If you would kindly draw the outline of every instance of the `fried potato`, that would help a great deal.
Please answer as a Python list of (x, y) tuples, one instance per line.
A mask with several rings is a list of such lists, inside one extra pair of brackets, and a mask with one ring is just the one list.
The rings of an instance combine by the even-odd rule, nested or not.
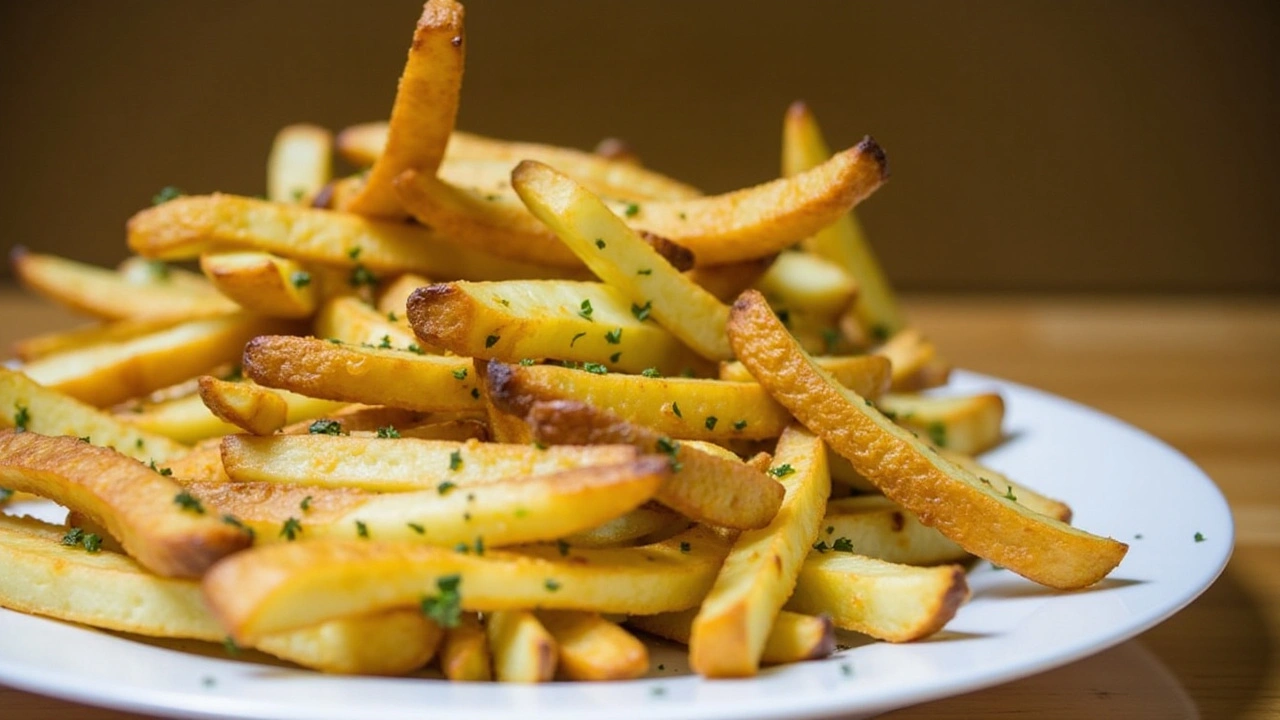
[[(238, 431), (241, 427), (215, 414), (197, 392), (153, 401), (131, 402), (115, 408), (115, 417), (131, 426), (184, 443), (192, 444)], [(346, 405), (332, 401), (312, 398), (285, 391), (272, 391), (247, 383), (231, 383), (260, 392), (268, 392), (280, 397), (285, 402), (285, 423), (291, 423), (333, 412)]]
[(441, 279), (506, 279), (530, 277), (565, 277), (566, 273), (549, 267), (505, 260), (473, 249), (445, 243), (427, 229), (400, 222), (374, 220), (351, 214), (275, 203), (231, 195), (185, 196), (136, 213), (128, 223), (128, 245), (144, 257), (175, 260), (189, 259), (214, 250), (259, 250), (300, 261), (348, 268), (355, 284), (364, 284), (371, 278), (359, 268), (376, 275), (415, 272)]
[(537, 613), (537, 618), (554, 640), (558, 653), (558, 668), (567, 679), (593, 681), (634, 679), (642, 676), (648, 671), (649, 661), (648, 650), (643, 643), (618, 625), (603, 618), (599, 614), (567, 611), (542, 611)]
[[(807, 251), (832, 262), (852, 275), (860, 290), (854, 306), (854, 312), (864, 331), (872, 337), (888, 338), (905, 327), (905, 319), (891, 288), (855, 215), (848, 211), (804, 240), (803, 245)], [(808, 107), (798, 101), (789, 108), (784, 122), (782, 175), (793, 176), (809, 171), (827, 161), (831, 155), (815, 119)]]
[(925, 362), (912, 374), (903, 378), (895, 383), (894, 389), (900, 392), (915, 392), (945, 385), (948, 381), (953, 367), (948, 360), (940, 355), (936, 355)]
[(314, 314), (318, 300), (318, 294), (310, 273), (295, 261), (263, 252), (244, 251), (240, 252), (208, 253), (200, 257), (200, 269), (218, 291), (244, 309), (267, 317), (304, 318)]
[(246, 534), (210, 515), (178, 485), (157, 472), (113, 450), (93, 446), (71, 437), (51, 437), (29, 432), (4, 431), (0, 433), (0, 486), (39, 495), (83, 514), (110, 532), (139, 562), (157, 574), (176, 577), (197, 577), (219, 558), (244, 548), (252, 541)]
[(1008, 568), (1036, 582), (1063, 590), (1089, 586), (1106, 576), (1128, 552), (1126, 544), (1084, 532), (1019, 505), (1014, 498), (1001, 495), (969, 471), (949, 462), (908, 432), (891, 422), (870, 403), (822, 373), (795, 343), (759, 293), (748, 290), (735, 302), (728, 334), (740, 360), (778, 401), (852, 464), (855, 469), (889, 497), (971, 553)]
[(818, 539), (822, 546), (830, 548), (847, 543), (853, 553), (887, 562), (923, 566), (961, 562), (970, 558), (968, 553), (936, 530), (920, 523), (918, 518), (889, 499), (879, 495), (865, 495), (829, 500)]
[(335, 140), (337, 153), (354, 166), (361, 167), (371, 167), (384, 150), (389, 132), (388, 122), (378, 121), (349, 126), (338, 133)]
[(567, 536), (562, 540), (572, 547), (601, 547), (620, 546), (647, 537), (667, 537), (689, 528), (689, 521), (679, 514), (663, 508), (655, 503), (649, 503), (627, 513), (593, 528)]
[(0, 428), (21, 426), (25, 431), (50, 436), (64, 435), (84, 439), (96, 445), (112, 448), (139, 461), (154, 459), (158, 462), (164, 462), (188, 452), (186, 448), (164, 436), (134, 426), (97, 408), (88, 405), (60, 392), (42, 386), (19, 372), (0, 367)]
[(782, 252), (754, 286), (769, 299), (775, 309), (799, 310), (821, 315), (835, 315), (847, 308), (857, 295), (858, 287), (853, 277), (838, 265), (817, 255), (803, 252)]
[(729, 309), (700, 286), (678, 272), (648, 245), (599, 199), (567, 177), (542, 164), (527, 161), (521, 163), (513, 173), (513, 186), (534, 216), (544, 223), (604, 282), (614, 287), (639, 307), (649, 307), (653, 318), (696, 352), (710, 360), (727, 360), (732, 355), (723, 331)]
[(452, 0), (428, 0), (417, 23), (392, 110), (384, 150), (376, 159), (358, 191), (342, 209), (361, 215), (396, 219), (406, 216), (391, 183), (400, 173), (411, 168), (433, 175), (443, 157), (457, 114), (465, 55), (464, 8)]
[[(812, 356), (814, 364), (829, 374), (838, 382), (864, 397), (874, 399), (889, 389), (891, 381), (891, 364), (887, 358), (877, 355), (844, 355), (840, 356)], [(755, 382), (755, 378), (740, 361), (720, 363), (719, 376), (721, 380), (733, 382)]]
[(209, 376), (201, 376), (199, 380), (199, 397), (206, 407), (217, 417), (255, 435), (270, 435), (281, 429), (287, 423), (288, 405), (282, 396), (254, 384), (228, 382)]
[(1066, 503), (1044, 495), (1020, 483), (1016, 483), (1005, 475), (981, 463), (972, 457), (954, 451), (940, 450), (940, 454), (949, 461), (968, 470), (982, 481), (989, 482), (997, 494), (1007, 497), (1012, 496), (1017, 498), (1018, 503), (1034, 511), (1069, 524), (1072, 518), (1072, 510)]
[(241, 314), (187, 321), (172, 327), (124, 341), (64, 352), (26, 364), (21, 371), (37, 383), (92, 405), (107, 406), (174, 384), (209, 371), (220, 364), (236, 360), (245, 342), (257, 335), (289, 331), (292, 326), (282, 321)]
[(375, 307), (378, 311), (387, 315), (389, 320), (393, 313), (397, 319), (407, 316), (407, 302), (412, 293), (419, 288), (433, 284), (426, 277), (412, 273), (405, 273), (386, 283), (380, 287)]
[(801, 568), (794, 592), (786, 606), (790, 610), (807, 614), (827, 613), (837, 627), (857, 631), (889, 642), (907, 642), (927, 637), (943, 628), (970, 595), (963, 568), (957, 565), (946, 565), (928, 568), (899, 565), (844, 552), (821, 553), (813, 551)]
[(686, 277), (706, 290), (723, 303), (730, 303), (743, 291), (753, 286), (771, 266), (777, 256), (773, 255), (739, 262), (710, 266), (696, 267), (684, 273)]
[(180, 321), (168, 320), (119, 320), (83, 326), (70, 330), (55, 331), (18, 340), (13, 345), (14, 355), (23, 362), (29, 362), (48, 356), (71, 350), (107, 343), (125, 341), (169, 327)]
[(440, 668), (449, 681), (486, 681), (492, 679), (491, 663), (486, 632), (475, 613), (463, 612), (460, 616), (457, 625), (445, 631), (444, 639), (440, 649)]
[(334, 620), (311, 627), (262, 637), (255, 645), (255, 649), (325, 673), (398, 676), (418, 670), (430, 661), (440, 644), (443, 632), (439, 626), (414, 609), (397, 609), (371, 615)]
[(555, 545), (525, 547), (518, 551), (488, 551), (483, 556), (424, 545), (347, 540), (270, 544), (231, 556), (204, 575), (204, 596), (221, 623), (238, 641), (251, 642), (265, 634), (311, 625), (331, 619), (415, 605), (437, 593), (439, 580), (457, 578), (456, 605), (466, 611), (516, 610), (532, 607), (613, 613), (632, 612), (654, 613), (686, 609), (697, 604), (710, 587), (727, 550), (725, 542), (710, 530), (695, 528), (664, 541), (634, 548), (561, 550)]
[(706, 677), (748, 677), (757, 673), (762, 651), (777, 614), (791, 593), (802, 564), (819, 531), (831, 487), (823, 441), (801, 427), (792, 425), (780, 437), (771, 474), (778, 477), (786, 492), (777, 516), (765, 528), (744, 532), (735, 540), (715, 582), (693, 623), (689, 645), (691, 667)]
[(131, 281), (125, 274), (51, 255), (33, 253), (17, 245), (10, 253), (11, 264), (18, 279), (29, 289), (72, 310), (105, 320), (132, 320), (176, 321), (215, 316), (236, 311), (238, 307), (207, 284), (178, 283), (168, 280), (166, 273), (173, 272), (164, 267), (145, 281)]
[[(765, 642), (760, 661), (764, 664), (784, 664), (828, 657), (836, 648), (834, 625), (827, 615), (812, 616), (783, 610), (777, 613)], [(635, 615), (628, 617), (626, 624), (661, 638), (688, 645), (690, 638), (692, 625), (699, 608), (682, 611), (649, 615)]]
[(597, 363), (620, 371), (638, 373), (651, 367), (672, 375), (687, 369), (703, 370), (708, 364), (666, 330), (648, 319), (649, 309), (634, 304), (624, 295), (610, 286), (592, 282), (528, 280), (524, 281), (440, 283), (417, 289), (408, 300), (408, 318), (416, 334), (426, 346), (442, 348), (459, 355), (516, 362), (526, 358), (544, 358)]
[(400, 349), (416, 347), (425, 351), (433, 351), (432, 346), (424, 346), (410, 329), (403, 309), (394, 313), (394, 321), (391, 313), (377, 311), (354, 295), (331, 298), (323, 304), (314, 322), (314, 333), (316, 337), (338, 340), (348, 344)]
[(1004, 438), (1001, 427), (1004, 414), (1004, 404), (1000, 394), (986, 393), (967, 396), (925, 396), (891, 393), (882, 396), (876, 402), (881, 412), (902, 426), (927, 438), (935, 447), (969, 455), (981, 453), (997, 445)]
[[(950, 367), (939, 358), (934, 344), (923, 336), (917, 329), (907, 328), (891, 336), (887, 341), (872, 350), (873, 353), (888, 358), (892, 364), (893, 372), (892, 389), (899, 392), (922, 389), (933, 386), (924, 382), (925, 378), (938, 380), (937, 384), (944, 384)], [(946, 368), (942, 375), (938, 376), (939, 368)]]
[(293, 124), (282, 128), (275, 137), (269, 157), (267, 171), (267, 196), (271, 201), (285, 203), (305, 203), (319, 193), (331, 176), (331, 160), (333, 136), (327, 129), (307, 124)]
[(468, 377), (471, 363), (469, 358), (421, 355), (401, 350), (360, 347), (313, 338), (263, 335), (255, 338), (245, 346), (243, 360), (245, 374), (259, 384), (324, 399), (399, 407), (412, 410), (433, 411), (484, 410), (480, 392), (474, 380)]
[(587, 446), (558, 445), (541, 449), (529, 445), (408, 439), (393, 442), (372, 438), (332, 436), (315, 434), (259, 438), (231, 435), (222, 440), (223, 464), (231, 478), (245, 482), (266, 482), (323, 487), (350, 487), (379, 492), (433, 491), (445, 481), (461, 489), (509, 478), (542, 475), (578, 468), (616, 465), (633, 462), (638, 456), (636, 448), (623, 444)]
[(504, 610), (487, 614), (485, 627), (493, 660), (495, 678), (500, 682), (523, 683), (547, 682), (553, 679), (557, 665), (557, 643), (532, 612), (527, 610)]

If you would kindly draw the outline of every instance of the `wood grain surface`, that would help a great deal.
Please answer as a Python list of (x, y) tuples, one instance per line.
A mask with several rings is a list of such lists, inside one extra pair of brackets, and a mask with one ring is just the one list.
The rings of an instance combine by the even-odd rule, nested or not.
[[(909, 313), (957, 365), (1038, 387), (1101, 409), (1149, 431), (1190, 456), (1219, 484), (1230, 502), (1237, 526), (1237, 548), (1219, 581), (1187, 609), (1133, 641), (1065, 667), (1005, 685), (891, 713), (893, 719), (985, 717), (1055, 719), (1090, 717), (1159, 718), (1280, 718), (1280, 414), (1280, 300), (1192, 298), (1047, 298), (1016, 296), (910, 297)], [(12, 290), (0, 289), (0, 344), (6, 347), (17, 337), (72, 324), (68, 315)], [(117, 720), (131, 715), (77, 705), (0, 687), (0, 716), (36, 720), (59, 718)]]

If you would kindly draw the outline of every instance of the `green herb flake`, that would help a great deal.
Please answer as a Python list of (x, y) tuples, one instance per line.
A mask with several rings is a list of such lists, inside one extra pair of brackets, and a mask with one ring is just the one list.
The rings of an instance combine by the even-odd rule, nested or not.
[(682, 464), (677, 458), (680, 446), (678, 442), (674, 441), (669, 438), (664, 436), (659, 438), (656, 443), (656, 450), (664, 454), (668, 455), (671, 469), (673, 473), (681, 472)]
[(1014, 502), (1017, 502), (1017, 498), (1013, 491), (1013, 487), (1011, 485), (1007, 487), (1006, 492), (1003, 497)]
[(795, 472), (793, 466), (788, 463), (783, 464), (769, 470), (770, 474), (777, 478), (782, 478), (790, 475)]
[(151, 202), (153, 206), (157, 206), (175, 199), (184, 195), (183, 191), (173, 186), (165, 186), (157, 193), (153, 197)]
[(473, 399), (480, 399), (480, 392), (479, 388), (471, 388), (470, 394)]
[(230, 656), (236, 656), (240, 654), (241, 649), (230, 635), (229, 635), (224, 638), (223, 644), (224, 652)]
[(357, 536), (364, 539), (369, 539), (369, 533), (368, 528), (365, 522), (356, 519), (355, 523)]
[(643, 268), (636, 271), (638, 275), (647, 276), (652, 274), (652, 268)]
[(734, 430), (739, 431), (744, 430), (747, 426), (747, 422), (745, 419), (741, 419), (734, 422), (733, 425)]
[(378, 281), (375, 275), (362, 264), (357, 264), (352, 270), (348, 280), (350, 286), (357, 288), (364, 286), (375, 286)]
[(92, 533), (88, 533), (84, 535), (82, 542), (84, 548), (88, 553), (93, 554), (100, 552), (102, 543), (102, 539), (99, 535)]
[(686, 541), (682, 541), (679, 546), (680, 552), (686, 554), (691, 551), (691, 544)]
[(661, 378), (662, 376), (656, 367), (649, 367), (641, 371), (641, 375), (647, 378)]
[(417, 534), (421, 535), (425, 534), (425, 527), (421, 524), (409, 522), (407, 526)]
[(609, 357), (610, 362), (615, 363), (619, 362), (622, 353), (620, 351), (612, 354)]
[(714, 430), (719, 419), (715, 416), (707, 416), (704, 422), (704, 425), (707, 430)]
[(535, 365), (535, 360), (532, 358), (522, 358), (519, 362), (520, 365), (526, 367)]
[(544, 581), (544, 585), (545, 589), (549, 592), (554, 592), (558, 591), (561, 587), (561, 583), (551, 578), (549, 578)]
[(573, 336), (570, 343), (571, 349), (579, 339), (586, 336), (588, 334), (585, 332), (579, 332)]
[(616, 328), (613, 330), (606, 332), (605, 337), (607, 343), (616, 345), (621, 343), (622, 329), (620, 328)]
[(299, 505), (300, 509), (305, 513), (310, 511), (313, 498), (310, 494), (302, 499)]
[(633, 303), (631, 306), (631, 312), (636, 319), (642, 322), (650, 318), (652, 306), (652, 301), (648, 300), (643, 306)]
[(303, 531), (303, 526), (298, 518), (288, 517), (282, 526), (279, 536), (286, 538), (287, 541), (294, 541)]
[(890, 332), (888, 327), (883, 324), (874, 324), (871, 329), (871, 336), (878, 342), (882, 342), (886, 340), (890, 337)]
[(1197, 543), (1204, 542), (1206, 539), (1204, 535), (1198, 531), (1194, 535), (1194, 541)]
[(847, 537), (841, 537), (834, 540), (832, 544), (832, 549), (838, 552), (852, 553), (854, 552), (852, 540)]
[(0, 488), (0, 504), (3, 504), (9, 501), (12, 497), (14, 493), (13, 489), (5, 488)]
[(596, 238), (595, 243), (596, 247), (600, 249), (605, 249), (606, 245), (605, 241), (601, 238)]
[(593, 317), (592, 317), (594, 310), (589, 299), (585, 299), (581, 301), (580, 308), (578, 315), (589, 321), (593, 321)]
[(357, 260), (360, 256), (362, 252), (362, 248), (358, 246), (350, 248), (347, 252), (347, 256), (353, 260)]
[(376, 433), (376, 437), (382, 439), (397, 439), (401, 437), (401, 435), (397, 429), (393, 426), (377, 427)]
[(424, 355), (425, 351), (416, 343), (411, 343), (406, 349), (410, 352), (419, 355)]
[(393, 322), (393, 323), (398, 321), (398, 317), (396, 311), (387, 311), (387, 317), (388, 321)]
[(824, 553), (828, 552), (831, 548), (825, 541), (819, 540), (812, 545), (812, 548), (820, 553)]
[(932, 443), (938, 447), (946, 448), (947, 441), (947, 432), (946, 425), (939, 421), (931, 422), (927, 427), (927, 432)]
[(839, 331), (833, 328), (823, 328), (821, 332), (825, 352), (829, 354), (833, 352), (836, 347), (840, 337)]
[(581, 369), (593, 374), (604, 375), (608, 373), (607, 367), (602, 364), (590, 362), (584, 362)]
[(499, 340), (501, 336), (495, 335), (488, 335), (485, 340), (485, 349), (490, 348), (494, 346)]
[(308, 433), (316, 435), (328, 435), (335, 436), (344, 435), (341, 423), (337, 421), (329, 419), (320, 419), (311, 423), (308, 429)]
[(312, 279), (310, 273), (303, 271), (296, 271), (290, 274), (290, 282), (296, 289), (300, 289), (310, 285)]
[(19, 433), (27, 431), (31, 419), (29, 409), (27, 406), (15, 403), (15, 412), (13, 416), (15, 431)]
[(78, 527), (70, 527), (61, 540), (61, 544), (65, 546), (77, 546), (81, 544), (84, 536), (84, 531)]
[(203, 515), (205, 510), (200, 500), (185, 490), (174, 496), (173, 501), (175, 504), (179, 505), (182, 510), (192, 512), (198, 515)]
[(234, 515), (224, 514), (221, 518), (223, 523), (236, 528), (247, 535), (252, 539), (256, 537), (256, 533), (252, 528), (247, 526)]
[(391, 349), (392, 346), (390, 336), (388, 335), (384, 335), (377, 346), (380, 349)]
[(438, 578), (436, 582), (438, 592), (435, 596), (424, 597), (421, 602), (420, 607), (422, 613), (443, 628), (450, 629), (458, 626), (461, 615), (461, 611), (459, 587), (461, 580), (461, 574), (453, 574)]
[(468, 368), (457, 368), (452, 370), (452, 374), (455, 379), (464, 380), (468, 375)]
[(639, 205), (635, 203), (628, 203), (625, 208), (624, 212), (625, 216), (629, 218), (633, 217), (639, 213), (641, 209)]

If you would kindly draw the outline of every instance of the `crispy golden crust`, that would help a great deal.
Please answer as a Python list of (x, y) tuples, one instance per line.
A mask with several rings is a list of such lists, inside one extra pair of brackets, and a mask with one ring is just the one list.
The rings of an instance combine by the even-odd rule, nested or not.
[(109, 531), (139, 562), (158, 574), (175, 577), (198, 577), (218, 559), (250, 545), (250, 537), (206, 511), (185, 510), (175, 499), (184, 489), (159, 473), (112, 450), (90, 445), (74, 438), (41, 436), (33, 433), (0, 432), (0, 485), (40, 495), (81, 513)]
[(1111, 539), (1095, 536), (1034, 512), (999, 494), (971, 473), (943, 459), (908, 432), (897, 427), (863, 399), (821, 373), (790, 336), (759, 293), (749, 290), (735, 302), (728, 327), (730, 340), (739, 358), (781, 404), (849, 461), (857, 471), (889, 497), (969, 551), (1045, 585), (1065, 590), (1089, 586), (1106, 576), (1125, 556), (1127, 545)]

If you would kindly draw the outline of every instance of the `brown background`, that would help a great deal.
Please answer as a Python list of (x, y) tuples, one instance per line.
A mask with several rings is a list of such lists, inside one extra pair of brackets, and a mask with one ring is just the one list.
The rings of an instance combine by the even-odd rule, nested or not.
[[(1280, 282), (1280, 6), (1265, 2), (860, 3), (721, 0), (688, 3), (478, 0), (469, 5), (469, 55), (460, 125), (476, 132), (590, 147), (605, 134), (628, 138), (649, 164), (715, 192), (764, 180), (777, 173), (780, 121), (788, 101), (803, 97), (815, 108), (833, 145), (849, 145), (868, 132), (886, 145), (894, 180), (863, 207), (863, 215), (892, 278), (906, 289), (1278, 292)], [(190, 191), (262, 192), (265, 153), (278, 126), (303, 119), (334, 127), (386, 116), (420, 1), (360, 2), (275, 0), (268, 2), (96, 2), (4, 3), (0, 13), (0, 152), (5, 160), (0, 199), (5, 248), (19, 243), (105, 264), (123, 257), (123, 222), (164, 184)]]

